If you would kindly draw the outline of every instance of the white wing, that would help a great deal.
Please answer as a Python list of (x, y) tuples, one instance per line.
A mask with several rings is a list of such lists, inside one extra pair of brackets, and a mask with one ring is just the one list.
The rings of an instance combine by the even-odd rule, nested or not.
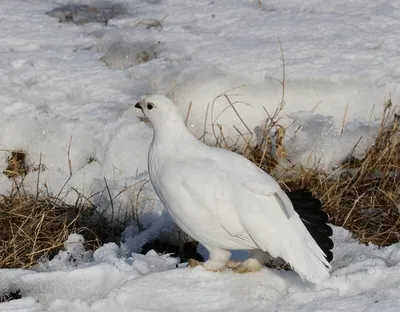
[(235, 242), (241, 242), (244, 249), (258, 248), (268, 252), (274, 257), (280, 257), (289, 262), (301, 277), (313, 282), (327, 278), (329, 264), (326, 260), (324, 254), (301, 221), (291, 202), (275, 180), (249, 161), (239, 155), (219, 149), (213, 149), (207, 158), (197, 158), (186, 159), (179, 162), (174, 162), (174, 166), (167, 169), (169, 175), (175, 177), (175, 182), (180, 182), (184, 190), (193, 200), (211, 213), (220, 224), (232, 237)]
[(286, 195), (281, 189), (272, 196), (262, 196), (251, 193), (246, 190), (242, 190), (239, 196), (240, 208), (248, 202), (247, 209), (238, 208), (237, 212), (243, 225), (250, 236), (256, 243), (259, 248), (270, 253), (274, 257), (281, 257), (291, 265), (301, 277), (313, 282), (318, 282), (329, 276), (328, 269), (326, 269), (331, 267), (325, 258), (325, 254), (314, 240), (300, 219), (297, 213), (288, 218), (284, 211), (284, 207)]

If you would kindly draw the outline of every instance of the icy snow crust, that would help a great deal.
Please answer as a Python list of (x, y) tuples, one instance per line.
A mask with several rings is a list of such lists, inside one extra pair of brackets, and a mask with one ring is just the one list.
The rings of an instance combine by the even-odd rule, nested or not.
[[(361, 246), (348, 239), (342, 230), (335, 235), (338, 244), (332, 277), (319, 287), (302, 283), (294, 273), (267, 270), (253, 275), (213, 274), (198, 270), (183, 269), (156, 273), (174, 267), (174, 260), (154, 255), (129, 257), (131, 252), (138, 252), (143, 244), (170, 225), (147, 180), (146, 163), (152, 131), (133, 107), (143, 94), (157, 92), (168, 94), (179, 106), (182, 115), (188, 119), (188, 126), (195, 135), (213, 144), (213, 124), (221, 125), (223, 132), (234, 140), (237, 133), (234, 126), (246, 134), (246, 129), (232, 109), (224, 110), (228, 104), (224, 97), (215, 98), (227, 91), (247, 125), (254, 132), (266, 116), (264, 108), (270, 113), (280, 104), (281, 94), (282, 65), (278, 36), (282, 43), (286, 66), (285, 104), (281, 121), (289, 126), (285, 143), (292, 161), (309, 165), (309, 159), (316, 159), (327, 171), (349, 154), (362, 135), (355, 154), (359, 155), (371, 144), (384, 103), (391, 97), (394, 104), (399, 101), (400, 61), (398, 54), (400, 38), (399, 2), (395, 0), (284, 1), (280, 0), (259, 1), (197, 1), (169, 0), (128, 1), (6, 0), (0, 2), (0, 150), (0, 167), (6, 168), (7, 150), (20, 149), (27, 150), (30, 164), (39, 165), (40, 153), (46, 169), (41, 175), (40, 188), (46, 184), (52, 194), (58, 194), (69, 175), (67, 152), (69, 144), (73, 176), (64, 191), (72, 187), (87, 196), (104, 191), (106, 178), (116, 206), (129, 211), (133, 197), (137, 199), (140, 218), (147, 230), (139, 235), (134, 225), (125, 231), (126, 244), (123, 253), (116, 245), (107, 245), (93, 255), (85, 254), (73, 267), (64, 265), (62, 258), (42, 268), (43, 272), (0, 270), (0, 285), (3, 290), (13, 283), (23, 291), (23, 299), (0, 305), (0, 310), (21, 311), (154, 310), (250, 310), (311, 311), (316, 310), (397, 311), (399, 303), (399, 245), (379, 250), (372, 246)], [(83, 12), (76, 18), (83, 24), (63, 23), (45, 13), (71, 3), (79, 5), (92, 5), (118, 8), (118, 15), (104, 23), (88, 23)], [(12, 184), (5, 175), (0, 175), (0, 194), (9, 191)], [(110, 206), (108, 196), (93, 197), (100, 210)], [(26, 182), (36, 191), (37, 172), (27, 175)], [(74, 202), (77, 193), (69, 192), (65, 200)], [(213, 119), (207, 110), (214, 103)]]

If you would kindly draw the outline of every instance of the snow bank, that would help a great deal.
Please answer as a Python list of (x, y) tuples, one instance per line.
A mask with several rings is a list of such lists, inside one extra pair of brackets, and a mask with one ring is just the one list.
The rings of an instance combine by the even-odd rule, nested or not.
[[(358, 141), (357, 155), (362, 154), (372, 143), (381, 119), (384, 107), (391, 94), (387, 87), (371, 86), (360, 81), (337, 81), (309, 79), (285, 80), (282, 112), (276, 117), (280, 118), (279, 124), (287, 128), (284, 144), (288, 148), (290, 161), (312, 167), (318, 162), (322, 169), (329, 170), (349, 156)], [(223, 72), (215, 69), (204, 69), (183, 78), (178, 76), (177, 81), (182, 80), (166, 94), (175, 101), (191, 132), (209, 144), (214, 144), (223, 135), (230, 144), (244, 144), (243, 137), (256, 139), (258, 127), (278, 110), (282, 101), (282, 82), (269, 78), (262, 82), (243, 78), (235, 74)], [(161, 92), (165, 86), (159, 85)]]

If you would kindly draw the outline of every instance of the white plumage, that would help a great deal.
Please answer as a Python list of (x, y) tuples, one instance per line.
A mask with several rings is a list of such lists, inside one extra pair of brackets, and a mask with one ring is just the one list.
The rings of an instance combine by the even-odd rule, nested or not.
[(275, 180), (244, 157), (226, 150), (205, 145), (189, 133), (174, 103), (162, 95), (152, 95), (135, 104), (149, 119), (154, 129), (154, 135), (148, 158), (148, 167), (151, 181), (156, 193), (179, 227), (189, 235), (204, 245), (210, 253), (210, 258), (203, 265), (207, 270), (218, 271), (230, 266), (230, 250), (250, 250), (250, 259), (234, 267), (240, 272), (261, 270), (267, 252), (274, 257), (280, 257), (287, 261), (302, 278), (312, 282), (318, 282), (328, 277), (330, 265), (325, 258), (325, 254), (311, 236), (295, 211), (291, 202)]

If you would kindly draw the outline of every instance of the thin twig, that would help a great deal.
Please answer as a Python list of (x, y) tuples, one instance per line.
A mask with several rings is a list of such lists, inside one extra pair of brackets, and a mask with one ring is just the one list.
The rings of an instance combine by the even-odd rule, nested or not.
[(42, 163), (42, 153), (40, 153), (39, 160), (39, 167), (37, 176), (36, 189), (36, 202), (38, 199), (39, 195), (39, 191), (40, 175)]
[(69, 176), (68, 178), (63, 185), (58, 194), (56, 197), (57, 198), (59, 198), (67, 184), (68, 184), (72, 177), (72, 163), (70, 157), (70, 153), (72, 141), (72, 134), (70, 137), (67, 153), (68, 164), (69, 170)]
[(111, 224), (113, 224), (114, 210), (114, 201), (109, 188), (108, 185), (107, 180), (104, 176), (103, 180), (104, 179), (105, 184), (107, 192), (109, 196), (112, 213), (111, 216)]
[(244, 121), (241, 116), (237, 111), (235, 107), (229, 98), (225, 93), (224, 96), (236, 114), (242, 123), (251, 135), (253, 135), (253, 132), (252, 132)]
[(191, 111), (192, 105), (192, 101), (191, 103), (190, 101), (189, 106), (185, 120), (185, 126), (187, 125), (188, 119)]

